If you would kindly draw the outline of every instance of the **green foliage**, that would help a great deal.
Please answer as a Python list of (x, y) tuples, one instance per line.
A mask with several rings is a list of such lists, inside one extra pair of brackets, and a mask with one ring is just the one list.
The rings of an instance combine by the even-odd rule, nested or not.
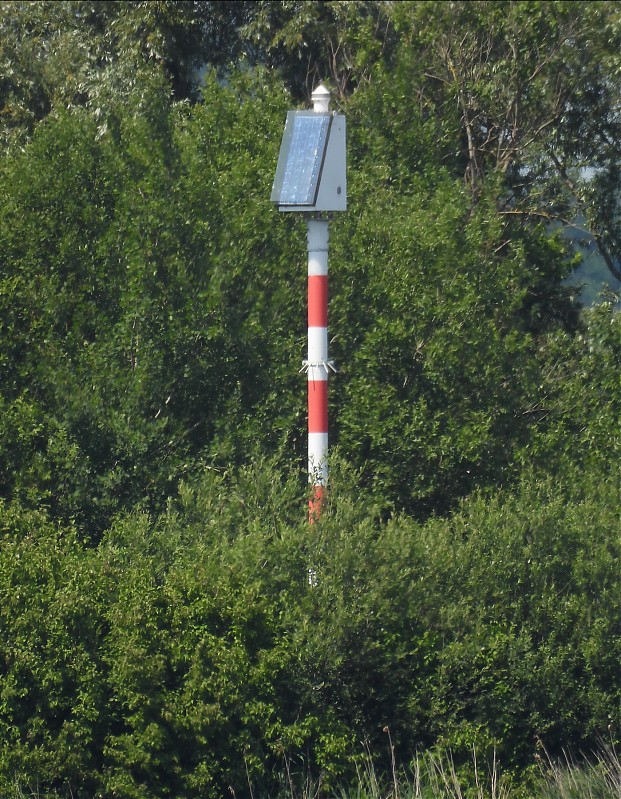
[[(608, 689), (616, 684), (615, 672), (618, 659), (618, 622), (614, 616), (616, 586), (615, 563), (619, 556), (613, 496), (618, 487), (618, 477), (603, 475), (593, 484), (573, 473), (571, 486), (527, 486), (517, 501), (475, 505), (467, 516), (453, 522), (453, 535), (463, 541), (456, 554), (447, 552), (444, 575), (446, 643), (442, 653), (435, 716), (438, 731), (452, 745), (473, 743), (461, 737), (460, 726), (489, 735), (489, 744), (502, 741), (508, 729), (512, 729), (510, 748), (499, 747), (500, 754), (525, 760), (534, 736), (542, 738), (560, 755), (559, 741), (568, 736), (583, 745), (582, 735), (589, 730), (604, 736), (610, 724), (616, 724), (617, 702)], [(595, 621), (596, 608), (608, 607), (607, 622)], [(593, 642), (601, 640), (597, 663), (591, 659)], [(598, 707), (599, 720), (593, 727), (586, 717)], [(569, 687), (580, 684), (578, 694)]]
[(364, 473), (365, 484), (388, 502), (418, 514), (445, 510), (474, 486), (510, 479), (514, 455), (528, 438), (533, 419), (530, 410), (542, 379), (536, 346), (539, 337), (558, 326), (572, 328), (576, 315), (561, 279), (571, 266), (559, 242), (549, 238), (543, 230), (532, 231), (530, 243), (517, 237), (505, 243), (503, 229), (490, 204), (481, 203), (473, 216), (468, 212), (468, 199), (459, 185), (446, 176), (436, 175), (433, 182), (413, 178), (406, 194), (386, 188), (372, 192), (370, 182), (353, 180), (351, 213), (337, 228), (334, 235), (332, 329), (337, 330), (332, 351), (341, 370), (335, 389), (336, 433), (340, 446)]
[(107, 134), (99, 135), (96, 118), (81, 109), (44, 122), (22, 155), (4, 161), (0, 221), (2, 248), (2, 341), (0, 358), (5, 406), (3, 495), (48, 505), (61, 519), (75, 518), (88, 534), (98, 534), (116, 510), (144, 500), (160, 504), (193, 463), (215, 451), (224, 460), (255, 438), (259, 418), (268, 419), (274, 435), (265, 446), (277, 446), (290, 435), (292, 420), (301, 410), (273, 390), (279, 376), (290, 397), (293, 386), (287, 362), (303, 329), (303, 276), (285, 259), (285, 222), (273, 219), (268, 190), (286, 97), (272, 82), (242, 78), (225, 90), (212, 78), (204, 93), (210, 99), (189, 119), (181, 107), (171, 112), (165, 86), (154, 80), (135, 107), (118, 107)]
[[(79, 797), (218, 797), (230, 790), (275, 796), (283, 770), (296, 788), (309, 776), (329, 791), (355, 773), (371, 750), (382, 773), (422, 748), (452, 752), (457, 776), (469, 772), (471, 748), (515, 771), (531, 767), (540, 738), (554, 757), (563, 749), (588, 750), (608, 731), (619, 738), (618, 520), (619, 318), (611, 301), (579, 318), (565, 279), (576, 260), (543, 223), (567, 209), (568, 184), (582, 157), (589, 109), (598, 108), (612, 138), (618, 121), (608, 96), (616, 84), (618, 12), (601, 3), (406, 4), (348, 3), (225, 3), (54, 3), (1, 3), (0, 90), (7, 147), (0, 165), (0, 790), (20, 782)], [(273, 210), (268, 198), (285, 111), (292, 105), (283, 81), (268, 67), (206, 71), (200, 105), (172, 101), (192, 94), (193, 67), (207, 41), (237, 52), (254, 41), (248, 60), (297, 67), (292, 74), (298, 98), (306, 76), (331, 71), (349, 119), (349, 211), (331, 227), (331, 351), (341, 371), (331, 390), (331, 435), (348, 467), (331, 460), (331, 493), (320, 523), (308, 527), (300, 471), (305, 446), (304, 379), (296, 374), (305, 335), (305, 226)], [(587, 152), (599, 171), (594, 187), (611, 185), (615, 144)], [(610, 241), (616, 236), (615, 205), (601, 209), (596, 196), (591, 207)], [(221, 49), (204, 60), (221, 67), (228, 60)]]
[(576, 221), (585, 216), (611, 274), (619, 278), (619, 75), (618, 62), (620, 26), (618, 4), (597, 2), (399, 2), (268, 2), (256, 3), (247, 25), (240, 30), (258, 61), (278, 68), (295, 94), (306, 98), (319, 80), (328, 80), (348, 111), (384, 95), (384, 104), (370, 119), (373, 132), (392, 127), (396, 135), (383, 141), (384, 151), (397, 150), (419, 169), (421, 133), (424, 142), (434, 133), (435, 164), (439, 162), (464, 183), (473, 207), (485, 192), (491, 175), (496, 182), (496, 210), (513, 226), (530, 228), (535, 221)]
[[(22, 142), (42, 118), (63, 108), (85, 106), (93, 110), (102, 131), (107, 126), (109, 114), (116, 104), (135, 100), (143, 95), (144, 83), (156, 76), (165, 76), (176, 99), (182, 100), (196, 95), (197, 71), (204, 63), (204, 53), (215, 45), (226, 48), (229, 38), (223, 31), (221, 3), (173, 2), (168, 0), (93, 2), (89, 0), (69, 0), (53, 4), (39, 1), (4, 0), (0, 4), (0, 108), (2, 112), (0, 140), (9, 145)], [(224, 4), (232, 20), (239, 16), (234, 4)]]
[[(262, 70), (231, 72), (225, 83), (208, 72), (200, 106), (170, 105), (170, 85), (153, 69), (138, 79), (139, 90), (127, 98), (111, 97), (104, 118), (83, 108), (55, 113), (40, 124), (27, 148), (3, 159), (0, 222), (2, 400), (8, 414), (0, 432), (3, 496), (46, 506), (63, 522), (75, 518), (86, 535), (98, 536), (118, 510), (139, 504), (158, 509), (200, 462), (239, 463), (255, 451), (292, 451), (302, 459), (304, 446), (303, 384), (291, 362), (302, 358), (304, 326), (304, 226), (275, 215), (268, 198), (287, 97), (280, 81)], [(333, 436), (386, 508), (406, 509), (420, 517), (447, 510), (475, 487), (513, 479), (522, 453), (528, 450), (548, 364), (537, 356), (545, 335), (576, 329), (575, 310), (562, 283), (573, 262), (542, 226), (513, 226), (497, 210), (503, 180), (487, 173), (474, 206), (451, 153), (455, 140), (454, 121), (407, 102), (413, 67), (404, 57), (389, 80), (380, 67), (350, 102), (350, 212), (334, 225), (331, 254), (333, 354), (342, 370), (332, 392)]]
[(2, 639), (2, 685), (0, 693), (0, 758), (2, 778), (5, 782), (11, 773), (31, 783), (40, 775), (47, 785), (72, 784), (83, 796), (94, 790), (107, 727), (107, 694), (101, 644), (106, 625), (102, 610), (111, 586), (100, 569), (97, 554), (84, 551), (71, 531), (58, 529), (41, 514), (3, 505), (1, 518), (2, 552), (0, 571), (0, 627)]
[(350, 160), (350, 211), (334, 225), (331, 252), (332, 298), (331, 310), (332, 352), (341, 372), (333, 390), (334, 436), (356, 466), (363, 470), (364, 485), (390, 505), (420, 515), (445, 511), (474, 487), (513, 479), (516, 458), (528, 441), (539, 416), (535, 411), (548, 368), (537, 355), (547, 336), (561, 330), (572, 336), (577, 326), (577, 310), (563, 281), (575, 264), (570, 252), (541, 223), (521, 228), (497, 210), (498, 197), (504, 195), (503, 179), (488, 169), (474, 205), (454, 155), (455, 134), (451, 114), (428, 114), (424, 104), (408, 103), (416, 66), (406, 60), (390, 73), (377, 72), (369, 86), (359, 89), (348, 105)]
[(571, 338), (563, 334), (552, 337), (540, 355), (545, 366), (540, 400), (535, 408), (538, 419), (532, 438), (523, 454), (524, 461), (537, 468), (545, 471), (552, 462), (557, 473), (562, 475), (568, 464), (576, 464), (588, 471), (596, 464), (614, 463), (618, 461), (620, 446), (618, 420), (621, 416), (621, 394), (619, 390), (619, 365), (621, 357), (621, 320), (613, 297), (584, 313), (579, 335)]
[(155, 520), (141, 513), (117, 520), (96, 549), (85, 548), (70, 530), (58, 530), (39, 514), (5, 507), (0, 565), (2, 679), (0, 773), (7, 786), (15, 777), (84, 798), (96, 792), (124, 797), (219, 797), (229, 784), (241, 797), (251, 784), (271, 796), (284, 769), (300, 786), (308, 775), (321, 780), (325, 790), (351, 777), (367, 750), (375, 753), (380, 772), (388, 727), (400, 763), (419, 748), (451, 748), (456, 768), (466, 767), (474, 744), (482, 762), (495, 751), (508, 770), (531, 765), (540, 738), (553, 758), (563, 750), (586, 750), (619, 724), (617, 573), (619, 551), (616, 480), (612, 476), (582, 477), (578, 472), (570, 484), (525, 482), (519, 494), (469, 500), (452, 520), (434, 520), (421, 527), (404, 517), (382, 524), (358, 494), (355, 474), (337, 476), (332, 500), (319, 524), (307, 527), (297, 480), (264, 463), (231, 476), (209, 471), (199, 483), (183, 487), (179, 502)]
[(295, 97), (306, 98), (320, 81), (330, 80), (342, 100), (358, 87), (366, 82), (378, 60), (390, 61), (395, 44), (392, 10), (389, 4), (364, 0), (309, 2), (260, 0), (251, 5), (247, 22), (240, 30), (241, 39), (256, 61), (278, 69)]
[(583, 796), (606, 799), (616, 796), (621, 788), (621, 765), (615, 751), (606, 746), (594, 762), (590, 763), (586, 766), (566, 757), (562, 760), (548, 763), (549, 769), (544, 770), (540, 782), (540, 793), (543, 799), (578, 799)]

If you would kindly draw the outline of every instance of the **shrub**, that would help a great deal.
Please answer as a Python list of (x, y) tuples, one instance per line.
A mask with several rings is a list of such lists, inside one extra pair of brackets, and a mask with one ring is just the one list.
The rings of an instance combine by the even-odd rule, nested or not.
[(619, 639), (617, 609), (618, 522), (616, 481), (611, 475), (577, 474), (566, 483), (524, 481), (518, 492), (471, 498), (452, 518), (419, 524), (400, 516), (385, 522), (356, 490), (356, 475), (334, 467), (331, 498), (320, 521), (309, 528), (298, 480), (270, 464), (259, 464), (232, 475), (209, 470), (157, 519), (138, 513), (118, 519), (96, 548), (89, 548), (69, 529), (58, 529), (40, 514), (4, 505), (0, 557), (0, 779), (7, 790), (15, 781), (86, 798), (98, 793), (128, 799), (223, 796), (231, 786), (240, 797), (252, 786), (257, 795), (275, 795), (284, 769), (295, 787), (315, 779), (325, 792), (353, 779), (367, 751), (378, 753), (374, 767), (390, 775), (392, 756), (405, 763), (415, 751), (450, 749), (458, 778), (470, 779), (473, 746), (484, 770), (497, 755), (505, 770), (517, 774), (534, 767), (540, 739), (554, 759), (563, 751), (589, 751), (608, 730), (617, 738)]

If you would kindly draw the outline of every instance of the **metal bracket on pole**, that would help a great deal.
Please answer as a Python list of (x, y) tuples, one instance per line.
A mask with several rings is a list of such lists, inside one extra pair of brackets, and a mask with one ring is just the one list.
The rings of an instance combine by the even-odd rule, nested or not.
[(336, 374), (338, 370), (336, 368), (333, 360), (311, 361), (307, 360), (303, 360), (303, 365), (299, 372), (300, 373), (307, 373), (312, 368), (323, 368), (327, 376), (331, 372)]

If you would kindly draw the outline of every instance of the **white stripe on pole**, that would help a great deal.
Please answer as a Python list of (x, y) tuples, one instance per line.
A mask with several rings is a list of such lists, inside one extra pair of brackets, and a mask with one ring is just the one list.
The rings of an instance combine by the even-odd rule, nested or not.
[(307, 224), (308, 271), (308, 275), (328, 275), (328, 224), (327, 220), (321, 219), (308, 219)]
[(320, 485), (324, 486), (327, 484), (328, 474), (327, 452), (328, 448), (328, 432), (321, 433), (317, 432), (308, 434), (308, 460), (309, 480), (312, 485)]
[[(308, 327), (308, 360), (309, 364), (320, 364), (328, 361), (328, 336), (326, 327)], [(326, 377), (315, 377), (312, 379), (326, 379)]]
[[(325, 251), (309, 250), (308, 273), (309, 276), (323, 276), (328, 274), (327, 257), (328, 254), (327, 249)], [(315, 242), (313, 241), (312, 245), (309, 241), (309, 246), (314, 246)], [(313, 222), (322, 220), (308, 220)]]

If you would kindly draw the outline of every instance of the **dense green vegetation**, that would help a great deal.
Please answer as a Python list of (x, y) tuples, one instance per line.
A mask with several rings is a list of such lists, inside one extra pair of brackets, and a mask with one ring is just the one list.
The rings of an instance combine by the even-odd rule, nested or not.
[[(75, 796), (220, 796), (229, 784), (242, 796), (250, 781), (266, 797), (275, 793), (274, 777), (287, 765), (297, 781), (320, 775), (326, 790), (348, 777), (367, 751), (385, 755), (388, 726), (401, 763), (420, 747), (449, 746), (458, 761), (469, 761), (475, 745), (482, 764), (495, 753), (505, 769), (518, 771), (534, 765), (540, 739), (554, 758), (567, 746), (586, 750), (618, 724), (618, 539), (618, 483), (602, 472), (567, 474), (568, 482), (523, 480), (518, 490), (473, 498), (447, 520), (437, 518), (422, 525), (402, 516), (380, 524), (371, 504), (353, 495), (356, 475), (346, 472), (332, 489), (330, 509), (311, 534), (301, 512), (302, 500), (295, 479), (266, 464), (224, 476), (208, 470), (195, 484), (185, 484), (166, 512), (155, 519), (137, 512), (114, 523), (96, 548), (84, 547), (72, 530), (61, 529), (37, 513), (5, 508), (0, 577), (3, 674), (0, 759), (4, 776), (63, 788)], [(309, 585), (308, 569), (316, 571), (316, 586)]]
[[(580, 259), (558, 225), (584, 219), (613, 278), (619, 272), (619, 214), (621, 13), (618, 3), (150, 2), (0, 2), (0, 791), (9, 794), (17, 784), (78, 798), (274, 796), (284, 772), (298, 788), (308, 778), (327, 792), (352, 779), (371, 753), (379, 774), (421, 752), (451, 751), (455, 768), (469, 770), (474, 746), (482, 762), (497, 757), (510, 781), (527, 783), (540, 752), (579, 757), (619, 738), (621, 632), (619, 628), (619, 451), (621, 324), (613, 295), (582, 309), (567, 281)], [(349, 209), (331, 224), (331, 352), (340, 370), (331, 387), (332, 482), (325, 514), (310, 530), (305, 517), (305, 384), (298, 370), (306, 343), (304, 221), (277, 214), (269, 199), (285, 111), (306, 101), (316, 79), (326, 79), (348, 120)]]

